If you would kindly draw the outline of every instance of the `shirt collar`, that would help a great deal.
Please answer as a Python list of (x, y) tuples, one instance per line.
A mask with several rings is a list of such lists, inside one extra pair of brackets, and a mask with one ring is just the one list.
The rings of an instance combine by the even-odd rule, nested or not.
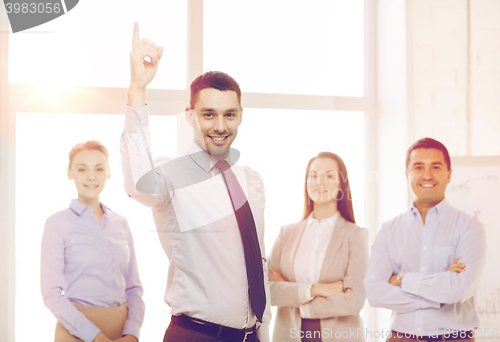
[[(193, 141), (188, 148), (187, 152), (196, 164), (198, 164), (204, 171), (208, 173), (212, 170), (217, 161), (216, 159), (211, 157), (206, 151), (201, 148)], [(240, 152), (234, 148), (230, 148), (229, 155), (224, 159), (230, 164), (228, 165), (233, 166), (238, 160), (240, 156)]]
[[(429, 212), (434, 211), (439, 215), (441, 216), (445, 214), (450, 205), (446, 198), (430, 209), (429, 208)], [(418, 209), (416, 208), (415, 203), (416, 202), (412, 201), (410, 210), (413, 214), (413, 217), (420, 214)]]
[[(336, 213), (329, 217), (321, 220), (321, 225), (325, 226), (323, 227), (333, 228), (339, 219), (340, 217), (340, 213), (338, 210)], [(307, 229), (315, 222), (319, 223), (318, 219), (313, 218), (313, 214), (311, 211), (311, 213), (308, 217), (306, 225), (306, 229)]]
[[(76, 199), (73, 199), (70, 203), (70, 204), (69, 208), (73, 210), (77, 215), (81, 216), (83, 212), (87, 209), (92, 211), (94, 210), (90, 207), (82, 203)], [(111, 210), (105, 205), (101, 203), (101, 206), (105, 215)]]

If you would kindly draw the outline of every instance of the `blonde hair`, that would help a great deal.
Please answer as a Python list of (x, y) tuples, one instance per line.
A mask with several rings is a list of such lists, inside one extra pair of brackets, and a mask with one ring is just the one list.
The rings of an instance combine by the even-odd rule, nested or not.
[(71, 165), (71, 163), (74, 156), (78, 153), (84, 150), (96, 150), (101, 152), (105, 155), (107, 160), (109, 158), (109, 154), (107, 149), (101, 142), (94, 140), (90, 140), (83, 143), (79, 143), (77, 144), (70, 150), (69, 155), (69, 168)]

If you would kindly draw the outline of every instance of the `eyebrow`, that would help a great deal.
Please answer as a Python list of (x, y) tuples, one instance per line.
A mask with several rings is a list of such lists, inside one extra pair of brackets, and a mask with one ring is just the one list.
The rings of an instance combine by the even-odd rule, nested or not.
[[(212, 108), (208, 108), (202, 107), (200, 110), (200, 111), (205, 112), (215, 112), (216, 110)], [(225, 112), (237, 112), (238, 110), (238, 108), (232, 108), (225, 110)]]
[[(445, 165), (441, 162), (432, 162), (431, 165)], [(422, 165), (425, 163), (423, 162), (416, 162), (411, 165), (413, 166), (418, 165)]]
[[(77, 167), (81, 165), (81, 166), (85, 166), (85, 167), (88, 165), (81, 163), (80, 163), (76, 165)], [(95, 166), (101, 166), (104, 164), (102, 163), (98, 163), (100, 164), (96, 164)]]

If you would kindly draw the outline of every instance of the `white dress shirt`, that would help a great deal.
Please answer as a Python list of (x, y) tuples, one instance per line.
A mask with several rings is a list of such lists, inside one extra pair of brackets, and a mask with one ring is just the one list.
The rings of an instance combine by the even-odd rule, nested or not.
[[(125, 115), (125, 128), (121, 141), (121, 148), (125, 187), (127, 194), (142, 204), (151, 207), (160, 241), (170, 261), (165, 299), (166, 303), (171, 306), (173, 315), (182, 314), (239, 329), (251, 326), (257, 321), (251, 309), (248, 293), (248, 286), (242, 240), (227, 189), (221, 174), (214, 166), (216, 161), (194, 143), (184, 154), (175, 158), (159, 157), (155, 162), (153, 171), (148, 126), (148, 106), (137, 111), (127, 105)], [(247, 167), (234, 165), (238, 156), (232, 148), (231, 154), (226, 158), (246, 195), (254, 217), (261, 248), (267, 303), (262, 325), (259, 329), (260, 341), (268, 341), (267, 327), (271, 317), (264, 244), (264, 188), (260, 174)]]
[(299, 245), (294, 262), (294, 270), (297, 282), (308, 283), (305, 292), (306, 299), (312, 300), (311, 290), (313, 283), (319, 283), (321, 269), (326, 252), (330, 241), (334, 226), (341, 214), (337, 211), (335, 214), (320, 221), (314, 218), (312, 212), (308, 217), (305, 231)]

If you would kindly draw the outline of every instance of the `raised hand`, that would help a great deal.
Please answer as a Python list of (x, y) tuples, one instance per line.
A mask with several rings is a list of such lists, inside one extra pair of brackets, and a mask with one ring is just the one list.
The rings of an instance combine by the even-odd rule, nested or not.
[(448, 271), (455, 272), (455, 273), (459, 273), (465, 271), (465, 264), (459, 263), (457, 262), (462, 258), (460, 257), (456, 259), (455, 259), (451, 265), (449, 266)]
[[(139, 40), (139, 28), (137, 23), (134, 23), (134, 30), (132, 42), (133, 48), (130, 54), (131, 70), (131, 83), (129, 89), (128, 97), (129, 105), (137, 110), (141, 108), (145, 105), (145, 93), (146, 87), (154, 77), (157, 71), (160, 59), (161, 59), (163, 51), (163, 47), (157, 47), (156, 44), (146, 39)], [(150, 58), (151, 62), (145, 60), (146, 56)]]

